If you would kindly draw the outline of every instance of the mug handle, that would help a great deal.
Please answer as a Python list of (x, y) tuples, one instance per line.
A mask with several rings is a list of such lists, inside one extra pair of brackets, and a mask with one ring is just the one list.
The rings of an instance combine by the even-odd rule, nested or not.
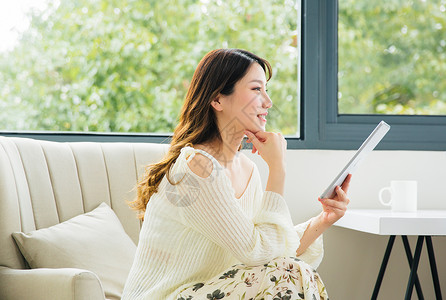
[[(392, 201), (392, 191), (390, 187), (386, 187), (382, 188), (379, 192), (379, 201), (380, 201), (382, 205), (386, 206), (390, 206)], [(389, 191), (391, 196), (389, 201), (388, 202), (384, 202), (383, 198), (382, 197), (383, 192), (385, 191), (387, 190)]]

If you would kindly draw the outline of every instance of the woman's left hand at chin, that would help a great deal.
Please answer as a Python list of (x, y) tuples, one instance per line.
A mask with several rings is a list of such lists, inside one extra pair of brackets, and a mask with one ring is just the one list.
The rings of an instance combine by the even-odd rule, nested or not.
[[(257, 153), (259, 156), (260, 154), (256, 148), (254, 144), (252, 144), (252, 152), (254, 155), (257, 151)], [(264, 142), (265, 141), (261, 138), (256, 136), (259, 140), (260, 142)], [(248, 138), (246, 142), (248, 143), (252, 143), (251, 139)], [(251, 131), (249, 132), (253, 133), (255, 136), (258, 131), (256, 132)], [(260, 130), (264, 132), (266, 130)], [(248, 131), (250, 130), (246, 129), (246, 131)]]
[(347, 209), (347, 207), (350, 201), (347, 196), (347, 194), (352, 175), (350, 173), (344, 181), (340, 188), (338, 185), (335, 190), (336, 194), (332, 199), (318, 199), (321, 203), (323, 207), (323, 211), (321, 214), (322, 222), (328, 225), (332, 225), (333, 224), (342, 217), (343, 217)]

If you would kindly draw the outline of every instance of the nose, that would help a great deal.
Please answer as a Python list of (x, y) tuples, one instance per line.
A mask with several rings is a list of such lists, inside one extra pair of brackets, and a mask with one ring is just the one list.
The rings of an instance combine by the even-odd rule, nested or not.
[(263, 99), (263, 107), (270, 108), (272, 107), (272, 101), (267, 93), (265, 91)]

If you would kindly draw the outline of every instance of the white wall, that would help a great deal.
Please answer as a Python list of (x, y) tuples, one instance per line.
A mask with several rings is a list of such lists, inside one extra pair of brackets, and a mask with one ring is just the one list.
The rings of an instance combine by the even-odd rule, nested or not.
[[(354, 175), (349, 192), (350, 208), (385, 208), (378, 202), (378, 192), (381, 187), (388, 186), (391, 180), (418, 180), (418, 209), (439, 209), (446, 210), (446, 152), (412, 151), (374, 151), (361, 165)], [(330, 298), (334, 300), (350, 300), (370, 299), (387, 243), (388, 237), (359, 232), (337, 227), (333, 227), (324, 234), (325, 252), (324, 260), (318, 270), (327, 288)], [(319, 213), (321, 208), (317, 198), (353, 155), (355, 151), (313, 150), (287, 150), (287, 171), (285, 195), (294, 222), (299, 223)], [(409, 274), (409, 269), (401, 240), (397, 238), (395, 242), (378, 299), (403, 299)], [(433, 237), (434, 248), (443, 295), (446, 294), (446, 257), (442, 254), (446, 253), (446, 237)], [(424, 245), (418, 273), (425, 299), (435, 299), (426, 250)], [(253, 155), (247, 150), (243, 151), (258, 165), (265, 188), (268, 172), (267, 164), (257, 154)], [(417, 237), (409, 237), (413, 254)], [(414, 290), (413, 299), (417, 298)]]

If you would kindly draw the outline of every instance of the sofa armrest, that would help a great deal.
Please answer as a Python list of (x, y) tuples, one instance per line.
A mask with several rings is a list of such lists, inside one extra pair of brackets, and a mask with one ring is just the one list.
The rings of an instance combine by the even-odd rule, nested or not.
[(53, 269), (12, 269), (5, 267), (0, 267), (0, 298), (7, 300), (12, 299), (16, 300), (23, 299), (48, 300), (56, 299), (79, 300), (104, 300), (105, 298), (101, 283), (98, 277), (92, 272), (80, 269), (69, 268)]

